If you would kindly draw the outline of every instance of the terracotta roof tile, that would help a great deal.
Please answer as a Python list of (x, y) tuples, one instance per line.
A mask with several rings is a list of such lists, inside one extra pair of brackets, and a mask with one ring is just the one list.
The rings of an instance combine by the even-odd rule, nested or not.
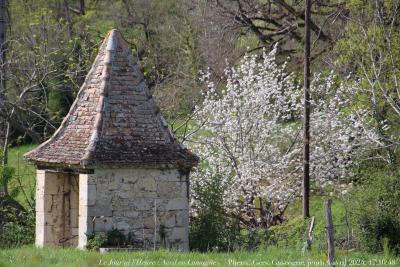
[(132, 57), (129, 47), (118, 30), (112, 30), (104, 41), (90, 71), (87, 76), (68, 114), (65, 118), (60, 127), (51, 138), (29, 153), (25, 154), (25, 158), (39, 165), (55, 164), (84, 167), (92, 167), (100, 165), (169, 165), (191, 167), (197, 163), (198, 158), (177, 141), (168, 128), (148, 90), (139, 66)]

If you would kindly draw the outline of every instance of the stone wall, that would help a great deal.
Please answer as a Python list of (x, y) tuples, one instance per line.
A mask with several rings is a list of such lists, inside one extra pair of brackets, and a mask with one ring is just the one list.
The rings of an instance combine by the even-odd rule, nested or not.
[(36, 245), (40, 247), (49, 245), (52, 246), (76, 246), (78, 242), (78, 175), (64, 173), (50, 172), (42, 170), (37, 170), (36, 189)]
[(134, 169), (98, 169), (92, 174), (80, 174), (79, 183), (80, 193), (79, 232), (79, 247), (83, 248), (87, 242), (85, 233), (91, 233), (93, 229), (97, 233), (105, 233), (112, 229), (120, 229), (126, 236), (131, 235), (134, 244), (144, 249), (152, 247), (156, 239), (156, 247), (162, 247), (175, 249), (183, 251), (187, 251), (189, 247), (188, 242), (188, 216), (187, 179), (186, 175), (181, 175), (178, 170)]

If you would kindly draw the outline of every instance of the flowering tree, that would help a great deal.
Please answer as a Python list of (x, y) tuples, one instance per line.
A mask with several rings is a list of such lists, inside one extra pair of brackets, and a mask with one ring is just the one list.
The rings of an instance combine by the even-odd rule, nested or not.
[[(268, 226), (277, 222), (290, 202), (299, 195), (301, 187), (302, 159), (301, 132), (301, 90), (294, 82), (294, 77), (286, 73), (285, 66), (280, 66), (275, 62), (275, 48), (270, 54), (263, 53), (263, 61), (257, 61), (257, 56), (245, 56), (238, 67), (226, 69), (227, 80), (226, 89), (219, 95), (214, 84), (205, 76), (208, 87), (204, 101), (196, 110), (197, 119), (204, 127), (192, 139), (193, 149), (204, 161), (193, 177), (193, 186), (201, 187), (211, 184), (212, 179), (220, 179), (224, 212), (239, 219), (243, 224), (249, 227)], [(374, 146), (375, 134), (364, 127), (367, 115), (365, 112), (346, 109), (351, 100), (347, 91), (352, 89), (335, 83), (332, 75), (324, 79), (317, 77), (312, 84), (313, 99), (311, 103), (313, 108), (311, 129), (312, 141), (311, 176), (316, 186), (322, 187), (332, 183), (342, 183), (343, 179), (351, 175), (349, 168), (359, 154), (368, 147)], [(196, 190), (192, 190), (194, 210), (197, 204)]]

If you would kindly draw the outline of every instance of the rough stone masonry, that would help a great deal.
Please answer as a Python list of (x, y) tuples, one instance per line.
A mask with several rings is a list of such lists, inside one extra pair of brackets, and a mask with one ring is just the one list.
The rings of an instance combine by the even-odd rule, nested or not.
[(101, 46), (97, 56), (68, 114), (52, 137), (32, 151), (26, 154), (25, 158), (37, 165), (36, 214), (36, 246), (75, 246), (85, 248), (87, 241), (87, 233), (104, 234), (113, 229), (118, 229), (128, 237), (132, 246), (139, 248), (162, 247), (188, 251), (188, 217), (189, 171), (198, 163), (198, 158), (177, 141), (169, 129), (144, 82), (143, 75), (138, 64), (132, 57), (129, 47), (118, 30), (111, 30)]

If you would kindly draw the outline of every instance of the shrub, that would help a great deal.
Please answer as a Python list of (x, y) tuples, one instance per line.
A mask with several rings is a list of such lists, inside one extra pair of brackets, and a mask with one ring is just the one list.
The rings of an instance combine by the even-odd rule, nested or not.
[(305, 233), (306, 233), (309, 221), (304, 219), (300, 217), (297, 217), (279, 225), (271, 226), (268, 230), (268, 244), (276, 246), (297, 247), (301, 246), (305, 239)]
[(126, 239), (125, 235), (119, 230), (117, 229), (113, 229), (107, 232), (107, 245), (112, 246), (125, 246), (126, 244)]
[[(7, 248), (11, 248), (33, 243), (35, 235), (34, 233), (35, 225), (35, 220), (34, 211), (23, 206), (16, 198), (19, 192), (19, 188), (17, 187), (0, 197), (0, 247)], [(15, 170), (14, 168), (6, 166), (7, 167), (0, 166), (0, 186), (6, 185), (7, 187), (12, 179), (15, 178), (14, 174)], [(0, 150), (0, 161), (2, 158), (2, 153)]]
[(240, 250), (253, 251), (260, 248), (265, 248), (267, 244), (268, 236), (268, 230), (266, 229), (252, 229), (248, 230), (246, 229), (242, 229), (236, 239), (235, 246), (235, 250)]
[(394, 254), (400, 254), (400, 199), (400, 175), (391, 173), (375, 173), (370, 176), (370, 179), (354, 189), (354, 191), (347, 200), (347, 204), (349, 208), (351, 220), (355, 226), (359, 237), (361, 246), (369, 252), (382, 252), (384, 249), (389, 250)]
[(34, 242), (35, 234), (35, 218), (33, 213), (21, 213), (10, 207), (1, 207), (0, 212), (0, 216), (4, 221), (0, 228), (0, 247), (7, 248), (12, 248), (17, 247), (28, 244), (32, 244)]
[(239, 234), (238, 222), (232, 218), (228, 218), (224, 212), (222, 204), (222, 193), (224, 185), (219, 177), (213, 177), (215, 178), (205, 182), (194, 181), (192, 185), (192, 192), (195, 192), (194, 197), (196, 197), (196, 206), (192, 206), (192, 213), (190, 227), (190, 234), (189, 239), (191, 249), (203, 252), (213, 250), (222, 251), (233, 250), (235, 241)]
[[(88, 239), (87, 243), (86, 248), (90, 250), (97, 250), (101, 247), (105, 246), (118, 247), (123, 247), (127, 246), (127, 238), (125, 236), (120, 230), (116, 229), (112, 229), (105, 234), (98, 234), (94, 233), (86, 234)], [(130, 236), (128, 240), (129, 241)]]
[(223, 215), (215, 213), (211, 210), (203, 210), (196, 217), (192, 218), (190, 226), (190, 236), (189, 240), (191, 249), (203, 252), (212, 251), (230, 251), (236, 248), (240, 230), (237, 223), (235, 223), (233, 219), (224, 218)]
[(99, 248), (103, 246), (106, 243), (107, 239), (104, 235), (100, 235), (92, 233), (90, 234), (86, 234), (87, 236), (87, 243), (86, 248), (89, 250), (99, 250)]

